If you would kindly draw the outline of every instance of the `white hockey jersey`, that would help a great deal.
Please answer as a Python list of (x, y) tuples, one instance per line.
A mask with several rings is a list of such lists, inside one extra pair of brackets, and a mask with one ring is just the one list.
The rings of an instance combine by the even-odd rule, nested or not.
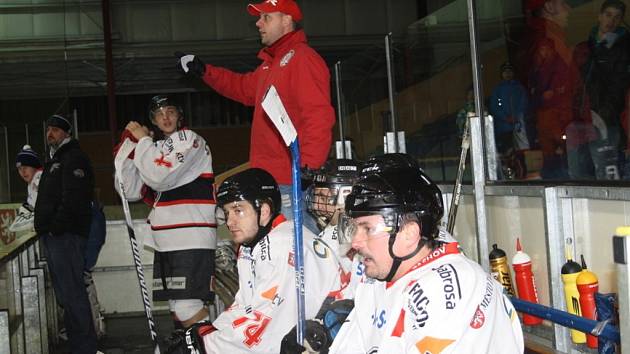
[(334, 254), (339, 265), (339, 269), (340, 287), (337, 291), (331, 292), (330, 296), (336, 298), (334, 300), (353, 299), (357, 285), (365, 279), (363, 264), (358, 256), (355, 256), (353, 251), (348, 252), (347, 248), (340, 244), (338, 232), (338, 226), (328, 224), (320, 233), (318, 237), (333, 250)]
[[(221, 314), (213, 323), (217, 330), (203, 337), (206, 352), (215, 354), (260, 353), (279, 354), (282, 339), (297, 323), (297, 297), (295, 285), (294, 255), (293, 248), (293, 221), (287, 221), (281, 214), (273, 222), (271, 232), (263, 238), (252, 248), (241, 246), (238, 253), (239, 288), (232, 306)], [(311, 232), (304, 228), (303, 234), (305, 294), (305, 311), (307, 319), (314, 318), (330, 291), (338, 288), (338, 264), (331, 249), (321, 243)]]
[(509, 299), (502, 294), (502, 286), (498, 283), (477, 264), (459, 253), (457, 243), (447, 243), (438, 248), (413, 267), (407, 274), (392, 283), (368, 279), (358, 286), (355, 298), (355, 307), (333, 342), (329, 354), (384, 353), (419, 353), (423, 354), (454, 353), (462, 354), (497, 353), (505, 354), (524, 353), (523, 335), (518, 316)]
[[(148, 218), (152, 232), (152, 238), (145, 240), (145, 244), (161, 252), (199, 248), (216, 249), (216, 232), (214, 179), (210, 149), (203, 138), (191, 130), (181, 129), (162, 140), (155, 142), (149, 137), (144, 137), (134, 144), (130, 139), (125, 140), (119, 149), (115, 158), (116, 172), (116, 189), (119, 190), (118, 179), (123, 181), (126, 196), (131, 202), (145, 197), (145, 185), (155, 192), (152, 209)], [(133, 151), (133, 160), (126, 157)]]

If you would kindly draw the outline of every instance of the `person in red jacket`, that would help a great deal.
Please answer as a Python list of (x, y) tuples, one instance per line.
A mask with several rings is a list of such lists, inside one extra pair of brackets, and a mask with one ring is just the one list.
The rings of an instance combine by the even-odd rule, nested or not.
[[(335, 120), (335, 114), (330, 102), (330, 74), (325, 62), (307, 43), (306, 35), (298, 24), (302, 17), (301, 11), (294, 0), (268, 0), (258, 4), (249, 4), (247, 10), (251, 15), (259, 17), (256, 23), (263, 46), (257, 56), (263, 61), (254, 71), (246, 73), (236, 73), (227, 69), (203, 63), (198, 56), (178, 53), (182, 71), (200, 76), (208, 86), (224, 96), (254, 108), (251, 133), (250, 160), (251, 167), (261, 168), (271, 173), (281, 187), (283, 215), (292, 217), (290, 192), (291, 178), (291, 158), (290, 153), (271, 121), (262, 108), (261, 103), (270, 85), (274, 85), (298, 133), (301, 156), (301, 165), (313, 169), (319, 168), (327, 159), (332, 139), (332, 130)], [(317, 226), (313, 219), (304, 214), (305, 226), (317, 233)]]
[(576, 117), (574, 110), (574, 99), (580, 96), (575, 89), (583, 85), (578, 84), (580, 77), (578, 68), (573, 61), (573, 49), (566, 41), (566, 29), (571, 8), (565, 0), (526, 0), (525, 11), (532, 15), (528, 18), (526, 34), (521, 42), (517, 59), (518, 69), (522, 81), (528, 89), (531, 113), (535, 120), (538, 140), (543, 156), (543, 167), (540, 175), (545, 179), (564, 179), (568, 178), (565, 135), (566, 128)]

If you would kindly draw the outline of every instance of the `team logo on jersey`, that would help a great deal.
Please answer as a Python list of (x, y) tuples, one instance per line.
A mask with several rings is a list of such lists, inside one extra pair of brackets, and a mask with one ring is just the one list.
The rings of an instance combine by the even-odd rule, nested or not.
[(461, 300), (461, 291), (457, 272), (455, 268), (450, 264), (444, 264), (436, 268), (431, 269), (436, 272), (442, 280), (443, 284), (443, 290), (445, 301), (445, 309), (451, 310), (455, 308), (457, 304), (457, 300)]
[(319, 238), (315, 238), (313, 241), (313, 249), (317, 256), (321, 258), (328, 258), (329, 254), (330, 254), (329, 247), (324, 241)]
[(260, 259), (263, 261), (270, 260), (271, 258), (269, 242), (268, 236), (266, 236), (259, 242), (260, 246)]
[(380, 329), (381, 328), (386, 324), (386, 311), (384, 310), (379, 311), (375, 309), (375, 311), (371, 316), (372, 321), (372, 325), (375, 326)]
[(295, 53), (295, 51), (293, 49), (291, 50), (283, 56), (280, 62), (280, 67), (283, 67), (287, 65), (294, 55)]
[(470, 327), (474, 329), (478, 329), (482, 327), (484, 325), (485, 321), (485, 315), (483, 311), (480, 307), (479, 304), (472, 319), (470, 323)]
[(261, 292), (261, 297), (265, 298), (271, 301), (272, 304), (277, 306), (281, 305), (281, 304), (285, 299), (278, 295), (277, 292), (278, 286), (274, 286), (267, 290), (262, 293)]
[(414, 330), (425, 326), (426, 322), (429, 318), (429, 314), (427, 308), (430, 302), (425, 292), (420, 285), (416, 282), (408, 291), (408, 300), (407, 307), (409, 311), (413, 316), (415, 322), (412, 326)]
[(166, 139), (164, 143), (164, 147), (166, 148), (167, 152), (167, 153), (171, 153), (174, 150), (173, 141), (171, 137), (170, 137)]
[(290, 252), (288, 256), (288, 264), (293, 267), (294, 267), (294, 253), (292, 252)]
[(442, 353), (442, 351), (452, 343), (455, 341), (450, 339), (445, 339), (427, 336), (422, 339), (416, 343), (416, 347), (420, 353), (425, 354), (437, 354)]
[(160, 158), (158, 158), (154, 159), (154, 163), (158, 166), (163, 166), (167, 168), (168, 168), (172, 167), (172, 163), (166, 159), (165, 155), (162, 153)]

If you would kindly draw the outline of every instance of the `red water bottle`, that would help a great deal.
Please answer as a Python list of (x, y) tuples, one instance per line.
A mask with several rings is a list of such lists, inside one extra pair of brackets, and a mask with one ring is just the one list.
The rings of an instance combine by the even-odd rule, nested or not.
[[(597, 320), (597, 315), (595, 299), (595, 294), (598, 290), (598, 277), (587, 269), (583, 255), (581, 255), (582, 269), (576, 280), (578, 290), (580, 294), (579, 300), (582, 316), (589, 319)], [(586, 343), (589, 348), (598, 348), (598, 338), (587, 333)]]
[[(531, 259), (527, 254), (523, 252), (519, 239), (517, 237), (517, 245), (516, 247), (517, 251), (512, 260), (512, 265), (515, 272), (515, 280), (517, 287), (517, 293), (519, 298), (523, 300), (535, 303), (538, 303), (538, 300), (534, 277), (532, 271)], [(543, 320), (541, 318), (526, 314), (523, 314), (523, 324), (532, 326), (541, 324)]]

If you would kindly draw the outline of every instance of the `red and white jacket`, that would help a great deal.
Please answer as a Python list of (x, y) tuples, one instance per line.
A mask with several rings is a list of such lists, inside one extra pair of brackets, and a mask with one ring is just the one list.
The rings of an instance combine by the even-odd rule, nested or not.
[(134, 143), (128, 138), (122, 143), (115, 156), (116, 176), (115, 189), (119, 190), (118, 179), (122, 180), (128, 200), (133, 201), (142, 199), (149, 200), (153, 207), (148, 218), (152, 232), (152, 238), (145, 240), (145, 244), (161, 252), (198, 248), (209, 249), (216, 249), (216, 232), (214, 179), (210, 149), (203, 138), (191, 130), (181, 129), (162, 140), (154, 142), (150, 137), (145, 137)]
[(318, 168), (326, 161), (332, 140), (332, 128), (335, 122), (335, 115), (330, 100), (330, 74), (325, 62), (307, 43), (305, 34), (301, 29), (287, 34), (275, 42), (272, 46), (263, 48), (258, 55), (262, 62), (254, 71), (242, 74), (207, 64), (204, 82), (222, 95), (248, 106), (254, 106), (254, 110), (251, 131), (250, 166), (264, 169), (274, 176), (278, 184), (291, 184), (291, 157), (289, 151), (271, 121), (262, 108), (261, 103), (270, 86), (274, 85), (298, 134), (302, 166)]

